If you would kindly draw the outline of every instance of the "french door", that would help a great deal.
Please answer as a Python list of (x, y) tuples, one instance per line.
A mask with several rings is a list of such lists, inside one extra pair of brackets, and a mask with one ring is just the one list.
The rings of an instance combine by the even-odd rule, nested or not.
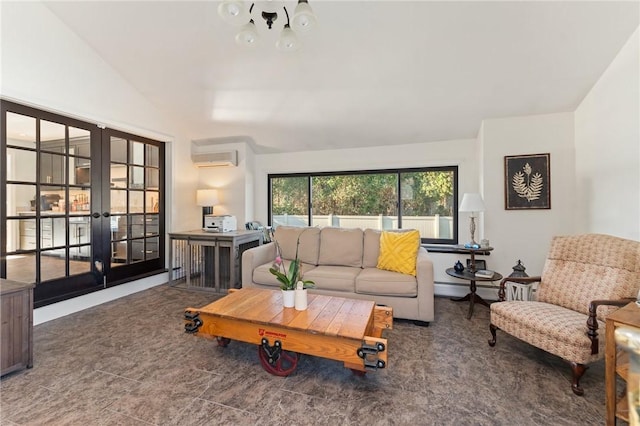
[(109, 129), (101, 129), (94, 124), (1, 100), (1, 120), (0, 171), (2, 196), (0, 219), (2, 223), (0, 277), (18, 281), (35, 283), (34, 297), (36, 308), (164, 270), (164, 240), (159, 236), (164, 234), (163, 196), (164, 168), (164, 147), (162, 143)]

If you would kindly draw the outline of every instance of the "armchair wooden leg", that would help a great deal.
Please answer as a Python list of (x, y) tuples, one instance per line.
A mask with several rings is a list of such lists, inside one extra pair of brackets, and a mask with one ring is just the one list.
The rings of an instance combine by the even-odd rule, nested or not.
[(490, 331), (492, 335), (492, 337), (488, 342), (488, 344), (492, 347), (494, 347), (496, 343), (496, 332), (498, 328), (498, 327), (494, 326), (496, 325), (490, 324)]
[(583, 388), (579, 385), (579, 381), (582, 376), (586, 372), (587, 368), (584, 364), (574, 363), (576, 362), (570, 362), (571, 368), (572, 368), (573, 376), (572, 389), (575, 394), (579, 396), (583, 396), (584, 392)]

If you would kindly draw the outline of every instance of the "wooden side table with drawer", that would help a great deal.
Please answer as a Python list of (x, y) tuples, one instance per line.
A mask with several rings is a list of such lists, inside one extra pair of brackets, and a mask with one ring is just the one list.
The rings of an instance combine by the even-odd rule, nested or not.
[(640, 329), (640, 307), (634, 302), (632, 302), (610, 314), (606, 319), (606, 327), (605, 336), (606, 340), (605, 355), (605, 387), (606, 409), (606, 425), (609, 426), (615, 425), (617, 417), (627, 422), (629, 421), (629, 411), (628, 402), (626, 394), (621, 398), (617, 398), (616, 391), (616, 380), (619, 375), (626, 383), (629, 366), (627, 354), (623, 351), (618, 349), (615, 340), (615, 329), (619, 327), (630, 327)]
[(34, 284), (18, 282), (4, 279), (0, 279), (0, 296), (1, 336), (1, 376), (25, 368), (31, 368), (33, 364), (33, 292)]

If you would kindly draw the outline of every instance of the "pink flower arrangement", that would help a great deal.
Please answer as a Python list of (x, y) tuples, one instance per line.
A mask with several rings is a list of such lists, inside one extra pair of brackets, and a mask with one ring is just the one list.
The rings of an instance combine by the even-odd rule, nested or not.
[(280, 288), (283, 290), (295, 290), (297, 282), (300, 281), (303, 283), (303, 288), (309, 288), (314, 286), (314, 282), (310, 280), (303, 280), (302, 273), (301, 263), (298, 256), (298, 252), (300, 241), (300, 237), (304, 231), (299, 234), (297, 241), (295, 259), (292, 260), (287, 271), (284, 265), (279, 244), (275, 238), (271, 238), (276, 247), (276, 257), (269, 271), (274, 275), (281, 284)]

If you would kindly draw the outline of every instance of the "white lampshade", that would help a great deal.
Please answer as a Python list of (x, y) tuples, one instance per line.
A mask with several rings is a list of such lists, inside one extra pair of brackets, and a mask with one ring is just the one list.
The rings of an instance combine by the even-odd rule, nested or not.
[(276, 47), (281, 51), (294, 51), (298, 49), (301, 44), (295, 32), (291, 29), (289, 25), (285, 25), (285, 26), (281, 33), (280, 37), (276, 43)]
[(459, 208), (459, 212), (480, 212), (486, 210), (481, 196), (479, 193), (464, 193), (462, 201)]
[(235, 38), (237, 44), (247, 47), (252, 47), (256, 45), (259, 39), (259, 36), (255, 24), (252, 19), (250, 22), (243, 26), (237, 34)]
[(198, 189), (196, 195), (196, 205), (204, 207), (209, 207), (217, 205), (219, 202), (217, 189)]
[(249, 15), (247, 5), (244, 0), (224, 0), (218, 7), (218, 13), (221, 18), (228, 23), (235, 25), (241, 25), (249, 20)]
[(300, 33), (304, 33), (309, 31), (315, 27), (317, 23), (316, 18), (310, 6), (306, 0), (299, 0), (298, 4), (296, 7), (292, 21), (292, 25), (294, 29)]

